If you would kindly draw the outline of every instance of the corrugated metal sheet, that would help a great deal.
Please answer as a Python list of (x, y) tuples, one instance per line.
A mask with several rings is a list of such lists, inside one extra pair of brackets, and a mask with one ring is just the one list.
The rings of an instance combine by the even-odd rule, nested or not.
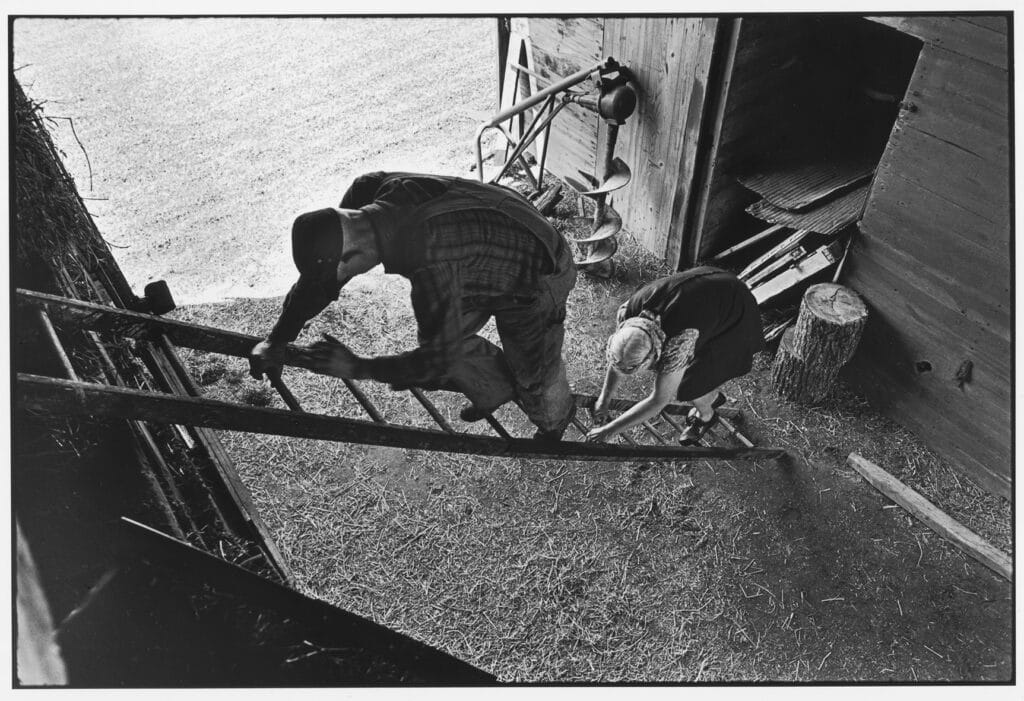
[(867, 184), (807, 212), (796, 212), (776, 206), (766, 200), (762, 200), (748, 207), (746, 211), (753, 216), (773, 224), (780, 224), (796, 229), (802, 229), (825, 235), (834, 234), (860, 219), (866, 202), (869, 188)]
[(796, 162), (788, 164), (773, 164), (749, 172), (736, 177), (740, 183), (758, 194), (771, 204), (784, 209), (802, 210), (828, 199), (870, 177), (877, 162), (857, 156), (844, 158), (830, 158), (815, 162)]

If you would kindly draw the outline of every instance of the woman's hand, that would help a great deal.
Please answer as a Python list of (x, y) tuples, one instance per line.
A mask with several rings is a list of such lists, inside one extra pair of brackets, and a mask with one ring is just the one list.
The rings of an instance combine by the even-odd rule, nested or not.
[(618, 432), (611, 430), (608, 425), (593, 427), (587, 434), (585, 440), (588, 442), (604, 442), (615, 436)]
[(602, 425), (607, 423), (612, 419), (610, 412), (609, 406), (611, 402), (610, 398), (603, 390), (595, 402), (592, 412), (593, 418), (595, 425)]

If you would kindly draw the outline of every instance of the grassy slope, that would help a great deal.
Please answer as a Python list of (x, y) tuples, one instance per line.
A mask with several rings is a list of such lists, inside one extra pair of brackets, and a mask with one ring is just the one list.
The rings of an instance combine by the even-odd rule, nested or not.
[(87, 202), (116, 253), (129, 281), (140, 286), (152, 279), (166, 278), (180, 302), (212, 301), (227, 296), (279, 296), (291, 280), (288, 234), (293, 216), (307, 209), (335, 205), (354, 176), (374, 169), (403, 169), (462, 174), (470, 164), (477, 112), (493, 108), (493, 19), (294, 19), (114, 20), (18, 19), (14, 31), (15, 66), (29, 96), (48, 102), (48, 115), (71, 117), (93, 165), (93, 186), (90, 192), (88, 166), (66, 120), (57, 120), (53, 129), (83, 196), (105, 198)]
[[(966, 485), (904, 432), (879, 418), (850, 395), (811, 410), (778, 403), (766, 389), (765, 358), (751, 376), (728, 386), (758, 443), (787, 446), (801, 457), (790, 470), (755, 464), (601, 465), (494, 460), (225, 434), (231, 454), (306, 591), (421, 638), (512, 680), (1005, 679), (1009, 671), (1008, 586), (892, 507), (843, 465), (854, 449), (892, 471), (1003, 548), (1009, 548), (1009, 506)], [(92, 21), (18, 21), (15, 30), (16, 64), (32, 63), (18, 74), (34, 98), (57, 100), (49, 114), (72, 115), (95, 168), (98, 223), (116, 245), (123, 269), (139, 286), (152, 276), (167, 278), (180, 299), (201, 302), (226, 293), (253, 298), (184, 308), (178, 316), (259, 335), (273, 319), (289, 280), (286, 227), (297, 210), (333, 203), (351, 176), (365, 169), (392, 167), (460, 172), (469, 160), (473, 112), (491, 105), (491, 25), (485, 21)], [(353, 286), (308, 331), (330, 330), (366, 353), (390, 352), (414, 343), (405, 281), (377, 276)], [(658, 272), (628, 241), (621, 260), (631, 261), (615, 281), (582, 280), (571, 299), (568, 341), (571, 380), (582, 391), (596, 390), (603, 341), (615, 307), (632, 286)], [(245, 375), (242, 362), (190, 356), (211, 396), (281, 404)], [(292, 372), (287, 380), (309, 410), (343, 414), (357, 411), (337, 381)], [(391, 418), (427, 425), (412, 398), (369, 386)], [(84, 195), (88, 173), (66, 126), (55, 124)], [(441, 398), (450, 415), (459, 403)]]

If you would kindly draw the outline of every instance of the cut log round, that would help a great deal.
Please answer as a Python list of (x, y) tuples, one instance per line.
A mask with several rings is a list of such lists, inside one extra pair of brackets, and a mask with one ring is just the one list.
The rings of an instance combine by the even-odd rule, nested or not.
[(792, 348), (794, 354), (809, 363), (840, 367), (850, 360), (858, 345), (868, 314), (866, 306), (856, 293), (845, 287), (831, 283), (820, 283), (812, 286), (805, 292), (794, 329)]
[(820, 401), (828, 396), (835, 382), (841, 364), (804, 359), (795, 353), (793, 348), (795, 328), (791, 327), (785, 331), (782, 337), (772, 366), (771, 383), (774, 390), (778, 395), (792, 401), (810, 403)]

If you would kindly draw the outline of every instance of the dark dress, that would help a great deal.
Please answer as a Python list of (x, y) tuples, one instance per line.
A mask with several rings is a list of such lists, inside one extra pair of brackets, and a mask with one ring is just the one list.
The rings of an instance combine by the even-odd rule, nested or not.
[(753, 356), (764, 347), (763, 331), (757, 303), (747, 286), (732, 273), (708, 266), (702, 266), (658, 279), (636, 290), (625, 305), (625, 318), (634, 317), (645, 311), (658, 317), (667, 339), (677, 336), (687, 328), (699, 331), (693, 358), (687, 366), (677, 391), (677, 399), (687, 401), (706, 394), (730, 379), (744, 375), (751, 370)]

